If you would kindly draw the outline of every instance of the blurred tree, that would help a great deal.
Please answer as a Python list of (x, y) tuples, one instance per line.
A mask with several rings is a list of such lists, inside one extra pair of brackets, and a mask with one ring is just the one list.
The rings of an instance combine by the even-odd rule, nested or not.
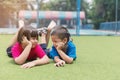
[(47, 7), (51, 10), (56, 11), (75, 11), (76, 9), (76, 0), (50, 0), (48, 4), (47, 2), (47, 6), (45, 7)]
[(15, 16), (14, 13), (17, 12), (22, 9), (26, 9), (27, 7), (27, 1), (25, 0), (0, 0), (0, 19), (2, 19), (0, 22), (0, 27), (8, 27), (8, 26), (10, 22), (10, 20), (13, 20)]
[[(115, 1), (117, 0), (93, 0), (93, 2), (91, 10), (89, 10), (89, 15), (90, 13), (89, 18), (91, 18), (95, 25), (95, 28), (98, 29), (99, 29), (99, 24), (102, 22), (108, 22), (115, 21), (115, 18), (116, 14), (115, 16), (116, 12), (115, 14), (116, 10), (115, 12), (116, 8), (116, 2)], [(118, 13), (120, 12), (119, 8), (120, 10), (119, 6), (118, 4), (118, 7)], [(118, 15), (118, 20), (120, 20), (120, 15)], [(118, 3), (119, 5), (120, 3), (120, 1), (118, 0)]]

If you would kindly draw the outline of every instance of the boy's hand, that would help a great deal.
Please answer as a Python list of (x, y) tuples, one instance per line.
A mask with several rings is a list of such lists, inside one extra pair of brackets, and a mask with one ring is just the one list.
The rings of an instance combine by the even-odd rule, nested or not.
[(58, 44), (57, 42), (57, 50), (62, 50), (64, 48), (65, 44), (63, 42), (59, 42)]
[(61, 60), (53, 65), (57, 66), (55, 67), (64, 67), (65, 63), (65, 61)]

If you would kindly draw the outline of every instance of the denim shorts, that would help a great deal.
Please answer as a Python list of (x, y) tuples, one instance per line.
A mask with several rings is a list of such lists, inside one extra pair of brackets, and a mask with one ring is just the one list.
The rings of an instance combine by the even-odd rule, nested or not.
[[(49, 49), (47, 49), (47, 44), (39, 44), (46, 54), (47, 56), (49, 53)], [(11, 52), (12, 46), (11, 46), (7, 48), (6, 51), (8, 56), (11, 57), (12, 57), (12, 50)]]
[(51, 49), (47, 49), (47, 44), (40, 44), (41, 48), (42, 48), (48, 57), (50, 50)]

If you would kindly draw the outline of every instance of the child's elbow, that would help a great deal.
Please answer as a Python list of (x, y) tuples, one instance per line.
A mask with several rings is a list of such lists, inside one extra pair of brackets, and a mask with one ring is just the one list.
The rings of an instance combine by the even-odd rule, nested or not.
[(24, 63), (20, 61), (15, 61), (16, 64), (21, 65)]
[(73, 63), (73, 59), (72, 58), (69, 60), (65, 62), (68, 64), (72, 64)]
[(73, 60), (70, 60), (65, 62), (68, 64), (72, 64), (73, 62)]
[(49, 57), (46, 61), (46, 63), (47, 65), (50, 61)]
[(74, 62), (72, 61), (69, 61), (65, 63), (69, 64), (72, 64)]
[(50, 61), (51, 60), (47, 57), (45, 57), (45, 64), (48, 64)]
[(21, 65), (25, 63), (19, 60), (16, 59), (14, 60), (16, 64)]

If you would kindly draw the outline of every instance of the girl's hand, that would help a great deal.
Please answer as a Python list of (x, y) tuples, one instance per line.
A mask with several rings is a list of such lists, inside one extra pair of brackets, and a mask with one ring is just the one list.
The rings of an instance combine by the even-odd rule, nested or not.
[(53, 65), (57, 66), (55, 67), (64, 67), (65, 63), (65, 61), (61, 60)]
[(29, 44), (33, 44), (26, 38), (28, 37), (24, 36), (21, 38), (23, 39), (22, 44), (28, 45)]
[(66, 43), (60, 42), (58, 43), (57, 44), (57, 48), (55, 49), (59, 50), (62, 50), (64, 48), (65, 44)]
[(34, 62), (29, 62), (27, 63), (26, 63), (22, 65), (21, 64), (21, 68), (26, 68), (24, 69), (28, 68), (31, 68), (36, 65), (35, 64)]

